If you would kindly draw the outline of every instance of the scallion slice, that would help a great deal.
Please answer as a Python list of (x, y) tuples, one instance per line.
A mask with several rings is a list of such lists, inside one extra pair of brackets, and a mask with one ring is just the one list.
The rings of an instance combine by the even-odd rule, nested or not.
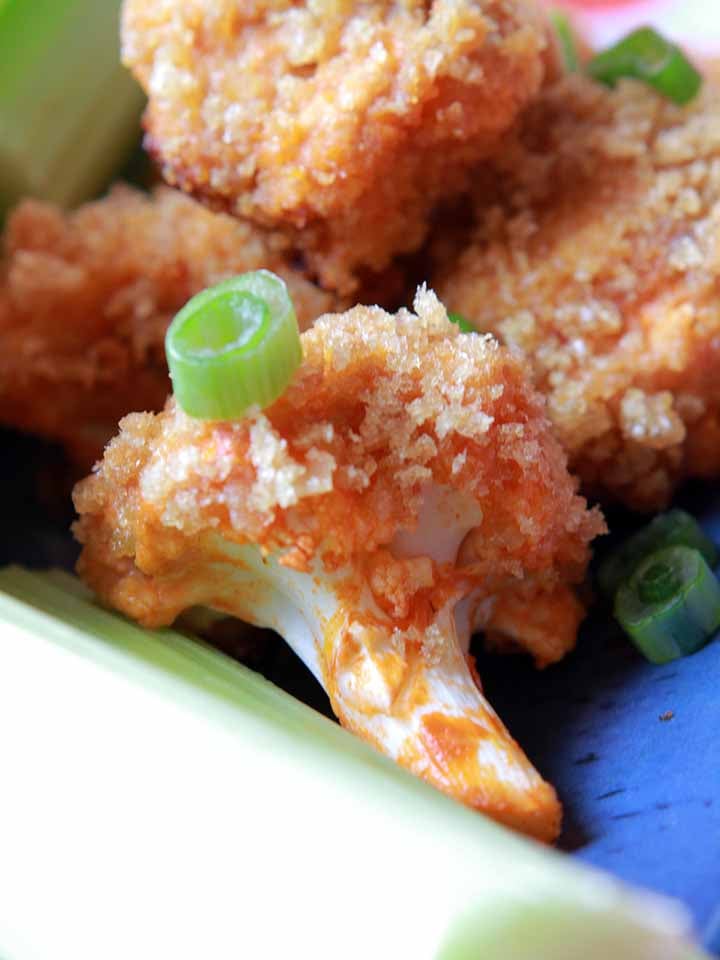
[(456, 324), (463, 333), (472, 333), (476, 332), (475, 328), (472, 325), (462, 314), (455, 312), (448, 312), (448, 318), (452, 323)]
[(649, 554), (665, 547), (682, 545), (696, 549), (700, 552), (709, 566), (714, 567), (719, 559), (716, 548), (691, 515), (680, 509), (674, 509), (657, 516), (648, 524), (626, 540), (603, 561), (598, 570), (597, 577), (598, 586), (606, 598), (612, 599), (622, 583), (628, 581), (639, 564)]
[(649, 27), (643, 27), (634, 31), (607, 50), (594, 57), (587, 65), (589, 75), (600, 82), (612, 87), (622, 78), (628, 77), (643, 81), (677, 104), (686, 104), (694, 98), (701, 87), (702, 77), (680, 49)]
[(175, 395), (180, 407), (191, 416), (216, 420), (237, 418), (253, 405), (264, 407), (272, 403), (285, 390), (303, 356), (295, 312), (285, 284), (278, 276), (264, 269), (237, 276), (204, 291), (192, 298), (175, 317), (166, 334), (166, 353)]
[(641, 652), (653, 663), (665, 663), (692, 653), (701, 648), (720, 626), (720, 585), (699, 551), (685, 546), (672, 546), (650, 554), (638, 567), (628, 582), (619, 587), (615, 602), (615, 616)]
[(550, 15), (550, 20), (553, 26), (566, 72), (571, 73), (580, 71), (580, 62), (574, 33), (569, 18), (563, 10), (551, 10)]

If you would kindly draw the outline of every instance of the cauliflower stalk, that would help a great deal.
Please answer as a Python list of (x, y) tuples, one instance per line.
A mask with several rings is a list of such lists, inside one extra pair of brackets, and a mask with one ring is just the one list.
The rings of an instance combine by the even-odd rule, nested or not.
[[(490, 338), (459, 333), (431, 291), (419, 290), (414, 314), (361, 307), (321, 319), (303, 337), (304, 362), (290, 387), (273, 406), (234, 422), (198, 421), (186, 416), (171, 399), (161, 415), (137, 414), (126, 418), (93, 475), (76, 487), (77, 534), (84, 546), (78, 570), (103, 599), (148, 626), (172, 623), (185, 609), (200, 604), (279, 631), (322, 683), (341, 722), (407, 768), (468, 805), (541, 839), (552, 840), (559, 832), (561, 809), (553, 788), (542, 780), (485, 699), (467, 651), (470, 630), (478, 627), (533, 652), (540, 663), (551, 662), (572, 645), (581, 610), (569, 585), (585, 573), (589, 540), (602, 529), (602, 521), (577, 494), (539, 398), (529, 386), (522, 363)], [(529, 617), (527, 632), (519, 612), (531, 597), (545, 615)]]

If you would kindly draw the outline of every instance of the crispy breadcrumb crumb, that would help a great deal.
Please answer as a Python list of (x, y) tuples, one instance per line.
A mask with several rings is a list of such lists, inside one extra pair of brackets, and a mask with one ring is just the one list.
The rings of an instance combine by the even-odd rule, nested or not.
[[(191, 420), (171, 400), (162, 414), (127, 416), (94, 473), (75, 488), (76, 534), (83, 545), (78, 571), (104, 600), (147, 625), (169, 624), (188, 607), (201, 604), (280, 630), (322, 681), (340, 721), (416, 773), (471, 806), (542, 839), (552, 839), (559, 830), (560, 808), (552, 788), (541, 780), (475, 686), (453, 618), (454, 605), (465, 598), (490, 617), (496, 599), (512, 612), (512, 590), (541, 604), (551, 631), (579, 621), (579, 605), (569, 585), (584, 576), (590, 539), (605, 527), (577, 494), (539, 396), (529, 387), (524, 363), (489, 337), (459, 333), (432, 292), (419, 290), (414, 313), (363, 307), (321, 318), (302, 337), (304, 360), (288, 391), (270, 407), (232, 423)], [(526, 632), (520, 619), (501, 621), (497, 624), (544, 663), (558, 657), (537, 616)]]
[(493, 331), (530, 358), (538, 387), (546, 394), (554, 426), (588, 492), (644, 510), (662, 508), (683, 476), (716, 476), (720, 470), (720, 304), (720, 87), (709, 75), (698, 98), (685, 109), (674, 105), (639, 83), (624, 80), (613, 92), (575, 74), (550, 87), (527, 113), (520, 132), (510, 137), (491, 165), (478, 172), (474, 224), (469, 236), (446, 234), (435, 281), (449, 308), (463, 313), (481, 329)]
[(514, 588), (498, 596), (485, 625), (486, 646), (494, 652), (515, 652), (518, 648), (531, 653), (538, 669), (559, 661), (575, 646), (578, 628), (585, 615), (584, 607), (571, 588), (566, 583), (559, 583), (550, 588), (539, 585), (529, 578), (521, 588)]
[(99, 470), (76, 488), (75, 502), (82, 519), (77, 529), (81, 540), (88, 543), (82, 568), (87, 574), (96, 542), (88, 533), (97, 522), (112, 535), (111, 563), (136, 554), (139, 541), (163, 568), (162, 529), (171, 532), (168, 561), (174, 563), (178, 537), (196, 538), (214, 531), (239, 544), (251, 542), (281, 557), (281, 562), (304, 570), (318, 552), (326, 568), (333, 569), (390, 543), (398, 531), (416, 525), (424, 486), (433, 481), (471, 496), (480, 507), (479, 520), (460, 551), (464, 567), (493, 591), (530, 573), (551, 582), (581, 580), (588, 557), (587, 543), (603, 526), (577, 494), (563, 455), (549, 427), (541, 397), (528, 390), (524, 365), (489, 337), (460, 335), (433, 294), (421, 289), (416, 299), (416, 315), (404, 310), (393, 316), (376, 307), (357, 307), (345, 314), (324, 316), (302, 336), (304, 363), (285, 394), (268, 409), (231, 422), (202, 421), (186, 416), (172, 400), (161, 415), (135, 414), (124, 419), (120, 436), (111, 442)]
[(149, 94), (146, 144), (160, 161), (166, 179), (222, 208), (267, 226), (286, 228), (327, 287), (354, 290), (358, 268), (383, 269), (394, 254), (418, 248), (424, 236), (429, 212), (436, 199), (460, 191), (473, 164), (489, 151), (538, 89), (554, 54), (543, 15), (532, 1), (503, 0), (319, 0), (300, 4), (284, 0), (243, 5), (234, 0), (187, 0), (180, 4), (157, 0), (126, 0), (123, 17), (123, 57)]
[(30, 200), (23, 202), (10, 217), (4, 239), (4, 256), (0, 266), (0, 422), (61, 441), (81, 464), (88, 468), (114, 433), (119, 419), (133, 409), (160, 410), (169, 390), (164, 351), (164, 333), (173, 315), (195, 292), (230, 275), (262, 267), (276, 270), (287, 282), (302, 326), (337, 303), (290, 266), (281, 243), (227, 216), (213, 214), (180, 193), (161, 187), (152, 197), (119, 185), (105, 198), (65, 215), (55, 207)]

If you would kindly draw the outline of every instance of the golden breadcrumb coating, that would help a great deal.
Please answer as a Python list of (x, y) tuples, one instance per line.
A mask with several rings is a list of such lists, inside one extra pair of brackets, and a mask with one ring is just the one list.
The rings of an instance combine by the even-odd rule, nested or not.
[[(465, 683), (477, 694), (446, 612), (465, 596), (475, 604), (471, 622), (491, 621), (494, 598), (511, 610), (514, 589), (543, 605), (551, 631), (578, 617), (578, 602), (568, 585), (585, 575), (589, 542), (605, 525), (577, 494), (539, 396), (529, 387), (524, 363), (489, 337), (461, 335), (433, 294), (421, 288), (415, 300), (416, 314), (363, 307), (321, 318), (302, 337), (304, 360), (289, 389), (269, 408), (232, 423), (189, 419), (171, 399), (163, 413), (129, 415), (92, 475), (75, 487), (76, 535), (83, 545), (78, 571), (103, 599), (146, 625), (170, 624), (186, 608), (200, 603), (259, 623), (256, 610), (266, 602), (272, 626), (279, 607), (263, 577), (286, 578), (283, 606), (303, 576), (312, 596), (330, 589), (340, 612), (319, 616), (324, 636), (317, 642), (322, 680), (339, 720), (416, 773), (471, 806), (542, 839), (553, 839), (559, 830), (560, 808), (553, 789), (541, 780), (488, 705), (477, 706), (453, 691)], [(546, 663), (560, 655), (535, 620), (526, 632), (519, 618), (498, 627)], [(442, 557), (444, 530), (454, 525), (461, 531), (450, 555)], [(429, 503), (437, 532), (416, 539)], [(396, 726), (412, 733), (400, 744)]]
[(536, 667), (542, 668), (559, 661), (575, 646), (578, 628), (585, 615), (584, 607), (572, 589), (565, 583), (558, 583), (550, 590), (536, 583), (533, 578), (529, 578), (520, 586), (514, 586), (498, 595), (485, 625), (486, 647), (495, 652), (514, 652), (519, 648), (532, 654)]
[(323, 0), (299, 3), (283, 0), (247, 5), (236, 0), (125, 0), (123, 18), (123, 56), (150, 96), (146, 115), (147, 145), (161, 163), (166, 179), (222, 208), (270, 227), (286, 227), (325, 286), (350, 291), (358, 268), (382, 269), (394, 254), (417, 248), (425, 235), (428, 212), (437, 199), (461, 190), (471, 166), (491, 148), (537, 91), (553, 55), (543, 15), (531, 0)]
[(132, 409), (160, 410), (170, 389), (164, 354), (164, 333), (174, 313), (197, 291), (231, 275), (262, 267), (277, 271), (288, 284), (302, 326), (336, 305), (336, 299), (318, 289), (292, 268), (277, 241), (229, 217), (211, 213), (180, 193), (161, 187), (151, 197), (119, 185), (106, 198), (65, 214), (55, 207), (29, 200), (21, 203), (8, 220), (0, 269), (0, 422), (61, 441), (85, 467), (90, 465), (116, 430), (118, 420)]
[(390, 543), (398, 531), (416, 525), (425, 484), (435, 482), (470, 495), (480, 507), (479, 520), (460, 551), (464, 570), (492, 593), (533, 573), (536, 586), (579, 581), (584, 575), (590, 539), (603, 529), (602, 522), (577, 495), (562, 452), (550, 428), (541, 398), (527, 387), (525, 365), (488, 337), (460, 335), (432, 293), (420, 290), (416, 299), (417, 316), (403, 310), (393, 316), (376, 307), (356, 307), (347, 313), (323, 316), (302, 337), (304, 360), (289, 389), (268, 409), (231, 422), (204, 421), (186, 416), (171, 399), (162, 414), (133, 414), (122, 421), (120, 435), (109, 444), (98, 470), (75, 488), (75, 504), (81, 519), (76, 532), (86, 545), (80, 568), (100, 593), (147, 622), (172, 622), (181, 608), (162, 609), (155, 594), (148, 615), (121, 596), (123, 577), (139, 573), (129, 562), (142, 549), (142, 570), (161, 570), (175, 564), (183, 537), (194, 547), (209, 532), (238, 544), (252, 542), (293, 568), (306, 569), (317, 554), (326, 569), (336, 569), (361, 553), (369, 556)]
[(624, 80), (613, 92), (575, 74), (557, 83), (527, 112), (521, 132), (509, 138), (491, 166), (479, 171), (471, 235), (446, 234), (435, 283), (450, 309), (460, 311), (483, 330), (490, 330), (525, 353), (531, 362), (538, 387), (547, 395), (549, 413), (570, 460), (588, 492), (647, 511), (665, 506), (682, 477), (720, 474), (720, 87), (707, 76), (700, 96), (685, 109), (674, 105), (639, 83)]

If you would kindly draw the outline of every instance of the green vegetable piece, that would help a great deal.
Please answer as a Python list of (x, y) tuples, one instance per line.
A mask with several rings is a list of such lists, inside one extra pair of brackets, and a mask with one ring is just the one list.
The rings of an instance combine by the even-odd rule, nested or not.
[(643, 27), (634, 31), (607, 50), (594, 57), (587, 65), (589, 76), (613, 88), (620, 78), (629, 77), (645, 82), (667, 98), (680, 105), (688, 103), (697, 95), (702, 83), (702, 77), (678, 47), (668, 41), (651, 27)]
[(89, 199), (104, 189), (123, 164), (140, 135), (140, 118), (144, 101), (143, 92), (120, 62), (118, 32), (121, 0), (0, 0), (0, 216), (22, 196), (30, 196), (69, 207)]
[(549, 16), (555, 32), (566, 72), (571, 73), (579, 72), (580, 62), (574, 33), (570, 20), (563, 10), (552, 10)]
[(285, 284), (279, 277), (264, 269), (235, 277), (206, 290), (192, 298), (176, 315), (166, 334), (165, 347), (175, 395), (180, 407), (188, 414), (198, 418), (218, 420), (239, 418), (251, 405), (268, 406), (283, 393), (303, 357), (295, 312)]
[(653, 663), (662, 664), (695, 652), (703, 646), (720, 626), (720, 585), (699, 551), (686, 546), (671, 546), (653, 553), (640, 564), (629, 581), (621, 586), (617, 592), (614, 611), (616, 617), (637, 648)]
[(692, 516), (681, 509), (673, 509), (663, 514), (659, 514), (647, 525), (626, 540), (602, 562), (597, 573), (598, 586), (605, 597), (612, 599), (620, 585), (630, 579), (635, 569), (647, 555), (662, 548), (677, 545), (682, 545), (696, 549), (700, 552), (709, 566), (714, 567), (718, 559), (717, 550)]
[[(70, 957), (74, 960), (159, 955), (166, 957), (292, 957), (307, 942), (314, 960), (342, 957), (408, 957), (414, 960), (655, 960), (710, 960), (689, 941), (689, 922), (679, 905), (632, 889), (560, 853), (528, 841), (432, 789), (350, 733), (243, 666), (171, 629), (147, 630), (93, 603), (88, 589), (69, 574), (0, 568), (0, 725), (7, 733), (3, 742), (0, 884), (5, 895), (0, 933), (1, 957)], [(371, 922), (358, 924), (358, 904), (367, 904)], [(278, 923), (278, 905), (291, 912), (292, 923)], [(236, 904), (250, 905), (238, 923)], [(118, 924), (118, 903), (130, 921)], [(139, 923), (146, 950), (137, 948)], [(334, 868), (343, 882), (327, 882)]]
[(462, 314), (455, 312), (448, 312), (448, 318), (452, 323), (456, 324), (463, 333), (473, 333), (477, 332), (473, 326)]

